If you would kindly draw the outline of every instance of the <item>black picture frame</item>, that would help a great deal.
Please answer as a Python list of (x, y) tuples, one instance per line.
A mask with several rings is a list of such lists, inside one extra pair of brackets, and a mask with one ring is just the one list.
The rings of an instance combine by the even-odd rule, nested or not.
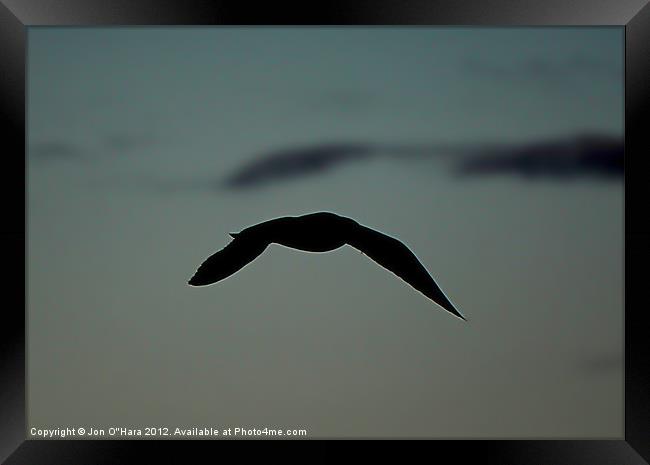
[[(648, 79), (650, 64), (650, 7), (647, 0), (472, 0), (369, 0), (290, 3), (206, 0), (0, 0), (0, 100), (4, 149), (5, 176), (1, 185), (4, 199), (0, 235), (3, 247), (3, 298), (0, 379), (0, 459), (9, 464), (124, 463), (133, 453), (142, 451), (173, 461), (185, 461), (186, 454), (196, 449), (231, 448), (239, 441), (152, 441), (26, 440), (25, 313), (27, 295), (26, 268), (26, 222), (25, 121), (27, 28), (32, 26), (187, 25), (349, 25), (575, 26), (620, 26), (625, 28), (625, 341), (625, 436), (617, 440), (583, 440), (417, 441), (417, 447), (426, 447), (427, 457), (454, 457), (454, 461), (463, 463), (470, 459), (487, 463), (560, 465), (564, 464), (615, 465), (643, 464), (650, 462), (650, 388), (649, 347), (645, 339), (645, 265), (650, 257), (650, 222), (644, 206), (649, 188), (646, 180), (650, 155), (647, 130), (644, 126), (650, 107)], [(319, 447), (318, 454), (338, 458), (334, 453)], [(273, 441), (284, 444), (298, 444), (294, 441)], [(384, 445), (373, 449), (383, 454)]]

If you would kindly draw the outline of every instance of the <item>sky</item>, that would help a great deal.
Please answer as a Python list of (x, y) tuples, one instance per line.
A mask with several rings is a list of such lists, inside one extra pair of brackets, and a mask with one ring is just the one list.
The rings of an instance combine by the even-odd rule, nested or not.
[[(318, 28), (168, 27), (28, 28), (28, 252), (28, 427), (98, 426), (236, 427), (305, 428), (309, 437), (562, 438), (621, 438), (623, 427), (623, 179), (532, 179), (506, 174), (458, 179), (448, 167), (453, 154), (410, 160), (382, 157), (350, 163), (338, 169), (251, 189), (229, 189), (225, 181), (242, 168), (278, 151), (346, 143), (394, 146), (522, 144), (593, 134), (623, 137), (623, 28)], [(351, 247), (317, 255), (275, 246), (231, 278), (203, 289), (186, 285), (201, 261), (229, 242), (229, 233), (274, 217), (330, 210), (398, 238), (409, 246), (469, 322), (454, 318)]]

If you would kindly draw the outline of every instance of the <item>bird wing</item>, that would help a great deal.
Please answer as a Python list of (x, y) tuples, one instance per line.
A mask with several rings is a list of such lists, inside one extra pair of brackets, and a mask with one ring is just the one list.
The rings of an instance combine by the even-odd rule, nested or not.
[(432, 300), (446, 310), (464, 320), (466, 320), (453, 305), (410, 249), (400, 241), (396, 239), (361, 225), (355, 228), (347, 243), (365, 254), (370, 258), (383, 267), (395, 274), (414, 288)]
[(226, 247), (212, 255), (203, 262), (188, 283), (193, 286), (203, 286), (215, 283), (237, 272), (260, 255), (267, 247), (268, 243), (245, 238), (239, 236), (231, 241)]

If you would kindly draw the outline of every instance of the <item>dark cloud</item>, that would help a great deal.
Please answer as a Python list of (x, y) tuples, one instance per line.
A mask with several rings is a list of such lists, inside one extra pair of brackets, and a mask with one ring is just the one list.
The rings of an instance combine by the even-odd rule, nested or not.
[[(30, 143), (28, 147), (28, 155), (35, 160), (47, 160), (58, 161), (88, 159), (80, 147), (68, 142), (56, 140), (45, 141)], [(99, 139), (99, 147), (114, 152), (126, 152), (150, 146), (156, 143), (156, 139), (149, 135), (128, 133), (115, 133), (109, 135), (102, 139)], [(91, 152), (97, 150), (91, 147)]]
[(323, 173), (343, 164), (367, 158), (375, 155), (376, 149), (370, 144), (327, 144), (308, 147), (302, 147), (276, 151), (262, 157), (244, 166), (226, 179), (224, 183), (225, 187), (234, 189), (255, 187), (296, 178)]
[(580, 177), (597, 177), (609, 179), (617, 179), (622, 177), (624, 172), (624, 148), (622, 138), (599, 135), (588, 135), (561, 140), (536, 142), (517, 146), (487, 149), (483, 151), (479, 150), (473, 155), (465, 158), (459, 162), (455, 170), (457, 174), (465, 176), (480, 176), (494, 174), (504, 174), (535, 178), (570, 179)]
[(623, 139), (601, 135), (587, 135), (572, 138), (533, 142), (527, 144), (492, 146), (470, 146), (462, 144), (398, 145), (362, 143), (354, 144), (327, 144), (285, 149), (267, 154), (243, 166), (223, 181), (223, 187), (230, 189), (250, 189), (321, 174), (357, 161), (367, 160), (378, 157), (386, 157), (399, 162), (431, 159), (444, 157), (445, 161), (452, 163), (452, 172), (464, 176), (475, 176), (499, 173), (524, 176), (566, 179), (587, 176), (591, 177), (620, 178), (623, 173)]
[(608, 78), (622, 78), (623, 74), (622, 66), (618, 66), (614, 63), (601, 60), (585, 55), (575, 55), (568, 58), (559, 60), (546, 57), (532, 57), (510, 64), (495, 63), (479, 59), (469, 59), (464, 62), (462, 68), (464, 72), (468, 72), (474, 75), (499, 79), (524, 79), (557, 80), (566, 81), (566, 77), (592, 78), (597, 75)]
[(74, 145), (66, 142), (58, 141), (49, 141), (47, 142), (39, 142), (28, 145), (28, 156), (36, 160), (72, 160), (82, 158), (81, 150)]

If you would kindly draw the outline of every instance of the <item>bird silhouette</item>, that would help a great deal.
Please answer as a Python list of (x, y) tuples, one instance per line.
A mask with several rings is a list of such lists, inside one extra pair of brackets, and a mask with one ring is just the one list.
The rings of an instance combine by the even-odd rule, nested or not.
[(207, 258), (200, 266), (188, 284), (194, 286), (203, 286), (215, 283), (232, 275), (259, 256), (272, 243), (308, 252), (328, 252), (339, 248), (347, 244), (357, 249), (383, 267), (395, 274), (441, 307), (461, 319), (466, 320), (450, 301), (410, 249), (398, 240), (389, 236), (364, 226), (349, 218), (326, 212), (320, 212), (301, 216), (283, 217), (267, 221), (247, 228), (238, 233), (229, 233), (233, 239), (226, 247)]

